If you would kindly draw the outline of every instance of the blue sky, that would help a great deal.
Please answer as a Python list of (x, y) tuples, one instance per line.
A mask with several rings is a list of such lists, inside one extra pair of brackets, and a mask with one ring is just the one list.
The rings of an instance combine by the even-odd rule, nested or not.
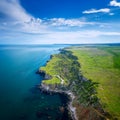
[(120, 0), (103, 0), (105, 1), (97, 0), (28, 0), (0, 0), (0, 44), (42, 44), (65, 43), (75, 44), (90, 43), (120, 43), (120, 8)]

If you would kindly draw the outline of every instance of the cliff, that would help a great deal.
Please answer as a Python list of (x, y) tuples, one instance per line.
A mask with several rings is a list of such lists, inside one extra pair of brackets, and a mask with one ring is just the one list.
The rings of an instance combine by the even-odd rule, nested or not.
[(72, 55), (72, 52), (71, 52), (64, 49), (58, 54), (54, 55), (53, 54), (49, 62), (47, 62), (46, 66), (40, 68), (38, 72), (43, 78), (43, 80), (40, 86), (40, 89), (45, 92), (54, 93), (54, 92), (63, 93), (69, 96), (70, 98), (69, 104), (68, 107), (69, 110), (73, 119), (78, 120), (88, 120), (88, 118), (90, 118), (89, 120), (98, 120), (105, 119), (104, 115), (102, 115), (103, 109), (102, 111), (101, 106), (97, 97), (96, 86), (97, 88), (98, 83), (95, 83), (90, 80), (88, 80), (82, 76), (81, 72), (80, 71), (80, 64), (77, 59), (77, 57)]

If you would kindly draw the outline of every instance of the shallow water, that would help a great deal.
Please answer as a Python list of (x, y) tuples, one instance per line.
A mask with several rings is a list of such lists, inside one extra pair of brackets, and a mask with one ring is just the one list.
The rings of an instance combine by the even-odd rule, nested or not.
[(14, 46), (5, 45), (1, 45), (0, 48), (0, 120), (63, 120), (68, 120), (69, 119), (67, 113), (63, 114), (64, 113), (60, 111), (60, 107), (65, 106), (65, 101), (67, 98), (58, 94), (51, 95), (42, 93), (41, 94), (40, 90), (35, 86), (39, 84), (42, 79), (39, 75), (35, 74), (35, 73), (39, 68), (41, 66), (45, 65), (46, 61), (49, 60), (51, 54), (58, 53), (58, 49), (61, 48), (65, 47), (65, 45), (54, 45), (28, 46), (18, 46), (14, 45)]

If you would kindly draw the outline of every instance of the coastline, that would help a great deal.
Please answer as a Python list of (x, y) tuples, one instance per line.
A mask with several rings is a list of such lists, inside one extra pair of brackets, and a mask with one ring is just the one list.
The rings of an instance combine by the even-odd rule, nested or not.
[[(66, 51), (65, 49), (62, 49), (59, 54), (51, 55), (50, 59), (51, 60), (47, 61), (46, 65), (40, 68), (36, 73), (43, 77), (42, 83), (39, 86), (40, 90), (45, 93), (50, 94), (56, 94), (56, 93), (65, 95), (69, 97), (70, 98), (67, 105), (67, 109), (69, 112), (71, 116), (72, 120), (87, 120), (90, 116), (90, 120), (96, 119), (97, 120), (104, 120), (104, 115), (103, 117), (98, 114), (98, 112), (101, 112), (102, 108), (101, 110), (98, 108), (101, 108), (99, 102), (97, 101), (98, 99), (96, 95), (96, 92), (93, 92), (93, 94), (90, 94), (88, 88), (91, 87), (89, 88), (93, 91), (95, 91), (95, 86), (93, 86), (99, 83), (95, 83), (90, 80), (89, 80), (82, 76), (82, 75), (79, 70), (80, 69), (80, 65), (77, 60), (78, 60), (77, 57), (72, 55), (70, 51)], [(93, 99), (93, 101), (95, 97), (95, 101), (93, 103), (91, 100), (86, 100), (90, 97), (84, 98), (87, 94), (89, 96), (91, 95)], [(72, 73), (71, 81), (68, 81), (71, 79), (66, 79), (67, 77), (63, 75), (67, 75), (67, 76), (71, 75)], [(79, 91), (80, 93), (77, 92), (79, 88), (82, 88), (84, 90), (81, 92)], [(78, 100), (79, 94), (81, 94), (82, 92), (83, 96)], [(65, 67), (64, 64), (65, 64), (69, 65)], [(70, 73), (69, 69), (70, 71), (72, 67), (72, 71)], [(81, 100), (83, 100), (83, 103), (81, 103)], [(69, 59), (69, 61), (65, 60), (68, 59)], [(56, 68), (56, 64), (58, 65)], [(67, 67), (70, 66), (71, 68)], [(95, 107), (96, 111), (94, 109)], [(60, 69), (61, 71), (58, 70)], [(67, 74), (66, 72), (67, 69)], [(74, 67), (74, 71), (73, 69)], [(59, 79), (59, 83), (58, 81)], [(92, 88), (91, 86), (92, 84)], [(92, 104), (90, 103), (92, 102)], [(65, 57), (67, 58), (64, 58)]]
[[(73, 102), (75, 98), (74, 93), (73, 95), (72, 91), (65, 91), (61, 89), (62, 84), (61, 86), (60, 84), (60, 88), (55, 87), (57, 88), (55, 89), (51, 89), (49, 85), (44, 85), (46, 84), (41, 83), (39, 86), (40, 91), (50, 94), (58, 93), (66, 96), (66, 98), (67, 96), (69, 100), (67, 102), (67, 106), (68, 112), (69, 112), (72, 119), (73, 120), (78, 120), (76, 112), (76, 107), (73, 106)], [(45, 72), (47, 71), (39, 70), (35, 73), (38, 74), (42, 77), (43, 77), (42, 81), (47, 80), (49, 80), (53, 77), (51, 76), (50, 75)], [(45, 67), (49, 61), (53, 58), (53, 55), (50, 55), (50, 59), (46, 61)], [(59, 49), (60, 52), (62, 49)]]
[[(48, 94), (54, 94), (58, 93), (59, 94), (64, 95), (68, 98), (67, 105), (67, 109), (70, 114), (70, 115), (72, 119), (73, 120), (78, 120), (76, 113), (76, 108), (72, 105), (73, 103), (74, 98), (75, 98), (74, 94), (70, 91), (65, 91), (61, 89), (56, 88), (56, 89), (49, 88), (51, 87), (48, 85), (46, 85), (42, 83), (39, 85), (40, 92), (41, 91)], [(44, 71), (40, 72), (42, 71), (36, 73), (43, 77), (43, 72), (46, 72)], [(46, 75), (45, 73), (44, 75)]]

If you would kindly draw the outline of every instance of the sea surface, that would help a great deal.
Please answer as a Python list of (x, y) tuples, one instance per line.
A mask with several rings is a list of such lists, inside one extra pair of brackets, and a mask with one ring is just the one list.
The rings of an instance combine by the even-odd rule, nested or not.
[(47, 60), (49, 60), (51, 54), (59, 53), (58, 49), (61, 48), (68, 46), (66, 45), (15, 45), (0, 45), (0, 120), (64, 120), (68, 120), (68, 113), (64, 113), (64, 116), (63, 114), (62, 107), (64, 106), (66, 98), (65, 97), (58, 94), (54, 94), (52, 95), (41, 93), (39, 89), (35, 86), (39, 85), (42, 79), (39, 75), (34, 73), (40, 68), (38, 67), (40, 67), (45, 65)]

